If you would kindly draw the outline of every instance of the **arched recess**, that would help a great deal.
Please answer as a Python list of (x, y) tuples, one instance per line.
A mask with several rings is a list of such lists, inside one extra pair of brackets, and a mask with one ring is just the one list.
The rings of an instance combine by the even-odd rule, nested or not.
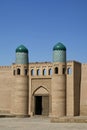
[(34, 115), (43, 115), (48, 116), (49, 114), (49, 93), (47, 89), (45, 87), (41, 86), (37, 88), (33, 93), (33, 109), (32, 107)]

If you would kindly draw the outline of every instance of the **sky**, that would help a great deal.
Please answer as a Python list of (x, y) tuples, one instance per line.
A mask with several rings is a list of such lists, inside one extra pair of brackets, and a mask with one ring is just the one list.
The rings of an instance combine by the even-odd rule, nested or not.
[(83, 63), (87, 63), (87, 0), (0, 0), (0, 66), (5, 65), (11, 65), (14, 61), (15, 63), (15, 50), (18, 46), (22, 44), (28, 48), (29, 52), (29, 61), (32, 62), (39, 62), (52, 61), (53, 47), (56, 43), (61, 42), (66, 46), (67, 50), (67, 60), (73, 60), (78, 61)]

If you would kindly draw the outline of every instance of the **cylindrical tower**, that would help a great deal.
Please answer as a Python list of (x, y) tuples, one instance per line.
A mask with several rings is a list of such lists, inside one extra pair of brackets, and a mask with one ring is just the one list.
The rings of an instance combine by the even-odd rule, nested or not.
[(66, 114), (66, 48), (63, 44), (59, 42), (59, 43), (56, 44), (53, 48), (53, 68), (52, 83), (52, 117), (58, 117), (65, 116)]
[(28, 114), (28, 50), (25, 46), (21, 45), (16, 49), (16, 62), (17, 63), (13, 64), (13, 74), (15, 82), (14, 84), (12, 96), (12, 114), (18, 116), (27, 116)]
[(28, 64), (28, 50), (24, 45), (20, 45), (16, 50), (16, 64)]

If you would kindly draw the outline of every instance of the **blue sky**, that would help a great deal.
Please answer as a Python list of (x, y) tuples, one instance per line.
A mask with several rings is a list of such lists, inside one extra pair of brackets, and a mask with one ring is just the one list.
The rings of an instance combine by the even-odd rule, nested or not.
[(52, 61), (52, 51), (53, 47), (57, 42), (61, 42), (66, 46), (67, 50), (67, 60), (75, 60), (81, 62), (87, 62), (87, 0), (0, 0), (0, 65), (11, 65), (13, 61), (14, 63), (15, 61), (15, 49), (21, 44), (25, 45), (29, 50), (29, 58), (30, 62), (34, 62), (39, 61), (37, 62), (44, 61)]

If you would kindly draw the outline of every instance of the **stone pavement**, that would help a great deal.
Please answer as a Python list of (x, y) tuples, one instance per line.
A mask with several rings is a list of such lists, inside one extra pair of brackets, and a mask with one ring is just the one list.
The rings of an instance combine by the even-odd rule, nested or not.
[(50, 119), (49, 118), (39, 117), (34, 117), (30, 118), (0, 118), (0, 130), (87, 130), (87, 124), (85, 123), (50, 123)]
[(51, 122), (56, 123), (87, 123), (87, 116), (72, 116), (74, 117), (64, 116), (66, 117), (55, 118), (51, 118)]

